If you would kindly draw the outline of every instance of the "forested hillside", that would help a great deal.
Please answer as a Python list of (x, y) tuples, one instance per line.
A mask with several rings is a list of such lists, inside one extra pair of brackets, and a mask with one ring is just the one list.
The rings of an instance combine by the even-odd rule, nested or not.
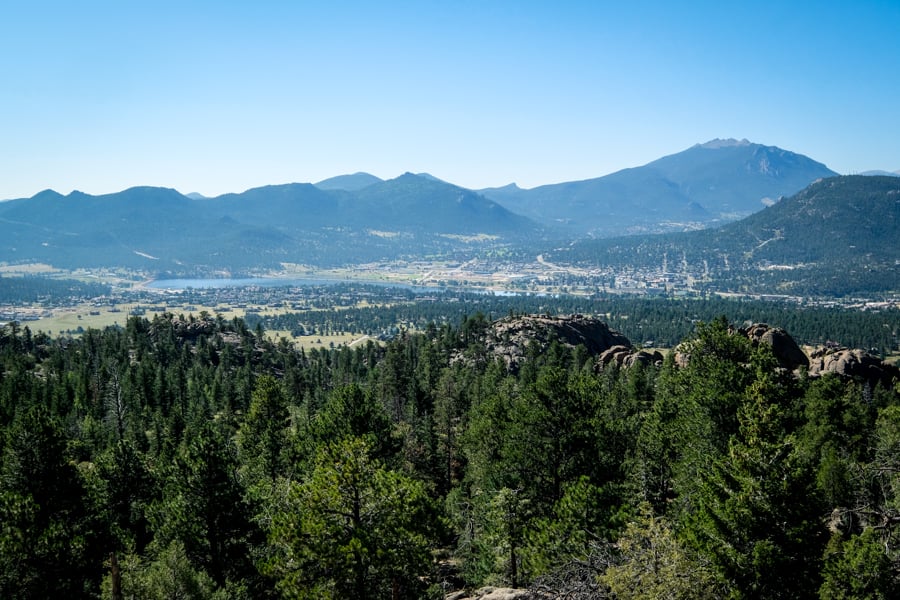
[(86, 283), (72, 279), (54, 279), (37, 276), (15, 277), (4, 277), (0, 274), (0, 304), (13, 305), (26, 305), (40, 302), (49, 305), (63, 301), (70, 301), (76, 299), (86, 300), (110, 293), (111, 286), (101, 283)]
[(495, 359), (484, 342), (497, 329), (481, 315), (428, 328), (387, 342), (303, 352), (235, 319), (162, 316), (72, 338), (52, 339), (14, 324), (2, 329), (0, 348), (0, 596), (11, 598), (439, 598), (450, 590), (493, 584), (532, 589), (535, 597), (608, 598), (662, 597), (679, 598), (887, 598), (898, 583), (900, 559), (895, 543), (900, 525), (900, 399), (897, 388), (830, 374), (813, 378), (784, 369), (769, 344), (755, 344), (720, 318), (701, 324), (663, 364), (601, 365), (586, 347), (535, 337), (516, 371)]
[(865, 176), (841, 176), (818, 181), (802, 191), (742, 220), (718, 228), (685, 233), (600, 240), (583, 240), (547, 254), (554, 261), (611, 268), (615, 270), (661, 268), (668, 272), (692, 274), (700, 282), (699, 286), (722, 291), (745, 291), (834, 297), (891, 293), (900, 288), (897, 249), (900, 245), (900, 179), (893, 177)]

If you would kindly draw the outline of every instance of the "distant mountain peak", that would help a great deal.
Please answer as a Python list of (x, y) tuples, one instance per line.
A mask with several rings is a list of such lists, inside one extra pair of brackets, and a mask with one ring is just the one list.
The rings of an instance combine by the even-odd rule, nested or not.
[(421, 173), (416, 173), (415, 175), (419, 177), (442, 183), (447, 183), (447, 182), (430, 174), (431, 173), (423, 172)]
[(334, 190), (357, 191), (375, 183), (384, 181), (378, 177), (365, 172), (357, 172), (352, 174), (341, 175), (323, 180), (313, 185), (322, 190)]
[(514, 188), (498, 188), (482, 190), (484, 195), (521, 214), (549, 225), (559, 223), (573, 230), (597, 236), (616, 235), (624, 231), (633, 233), (695, 228), (700, 224), (710, 224), (728, 221), (759, 211), (766, 203), (760, 200), (794, 194), (816, 179), (836, 175), (824, 165), (804, 156), (775, 147), (753, 143), (745, 139), (715, 139), (654, 161), (643, 166), (622, 170), (600, 178), (543, 186), (525, 191)]
[(750, 141), (745, 138), (740, 140), (732, 138), (722, 139), (716, 138), (705, 143), (697, 144), (696, 147), (707, 149), (716, 149), (734, 147), (748, 146), (753, 145)]
[(524, 188), (520, 187), (514, 182), (502, 186), (491, 188), (486, 188), (487, 190), (494, 191), (507, 191), (512, 192), (523, 191)]
[(32, 199), (36, 199), (55, 200), (60, 199), (65, 197), (54, 190), (50, 189), (45, 189), (40, 192), (32, 197)]

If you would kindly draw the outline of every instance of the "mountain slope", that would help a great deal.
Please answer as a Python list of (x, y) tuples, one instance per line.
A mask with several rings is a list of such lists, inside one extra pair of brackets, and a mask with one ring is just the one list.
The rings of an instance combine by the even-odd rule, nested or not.
[(655, 269), (686, 273), (709, 283), (710, 289), (740, 291), (752, 289), (791, 294), (842, 295), (851, 291), (900, 291), (900, 179), (893, 177), (865, 176), (843, 176), (818, 181), (799, 193), (742, 220), (713, 229), (684, 233), (584, 241), (552, 254), (552, 260), (586, 265), (638, 269)]
[(628, 233), (688, 229), (695, 225), (734, 219), (757, 211), (782, 196), (795, 193), (817, 179), (837, 175), (825, 166), (804, 156), (773, 147), (733, 140), (714, 140), (635, 168), (625, 169), (600, 178), (550, 185), (524, 190), (511, 186), (481, 190), (484, 195), (501, 203), (508, 208), (542, 222), (561, 224), (578, 233), (606, 236)]
[(873, 176), (889, 176), (900, 177), (900, 170), (892, 172), (881, 170), (870, 170), (872, 171), (867, 171), (859, 173), (860, 175)]
[(515, 214), (498, 204), (473, 191), (446, 183), (430, 176), (407, 173), (394, 179), (378, 183), (359, 191), (351, 200), (358, 224), (371, 224), (373, 228), (425, 230), (437, 233), (458, 234), (530, 232), (536, 229), (535, 225), (527, 219)]

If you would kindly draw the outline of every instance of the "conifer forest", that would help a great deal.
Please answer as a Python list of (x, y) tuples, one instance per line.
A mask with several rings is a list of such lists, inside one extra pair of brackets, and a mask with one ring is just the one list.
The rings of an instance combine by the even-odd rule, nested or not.
[(161, 314), (151, 320), (131, 316), (126, 325), (53, 338), (12, 322), (0, 334), (0, 585), (2, 598), (356, 598), (365, 600), (431, 598), (490, 585), (526, 590), (533, 598), (891, 598), (900, 584), (900, 394), (897, 382), (787, 369), (771, 346), (740, 335), (724, 316), (699, 323), (664, 360), (601, 364), (582, 346), (534, 340), (514, 366), (499, 359), (484, 342), (492, 321), (480, 314), (399, 333), (387, 342), (306, 350), (271, 340), (243, 320)]

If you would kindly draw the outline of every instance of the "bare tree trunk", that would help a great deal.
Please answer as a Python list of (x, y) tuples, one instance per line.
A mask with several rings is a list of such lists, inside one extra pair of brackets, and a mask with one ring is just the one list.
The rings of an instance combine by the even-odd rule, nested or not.
[(121, 574), (115, 553), (111, 553), (109, 558), (111, 574), (111, 596), (112, 600), (123, 600), (123, 597), (121, 589)]

